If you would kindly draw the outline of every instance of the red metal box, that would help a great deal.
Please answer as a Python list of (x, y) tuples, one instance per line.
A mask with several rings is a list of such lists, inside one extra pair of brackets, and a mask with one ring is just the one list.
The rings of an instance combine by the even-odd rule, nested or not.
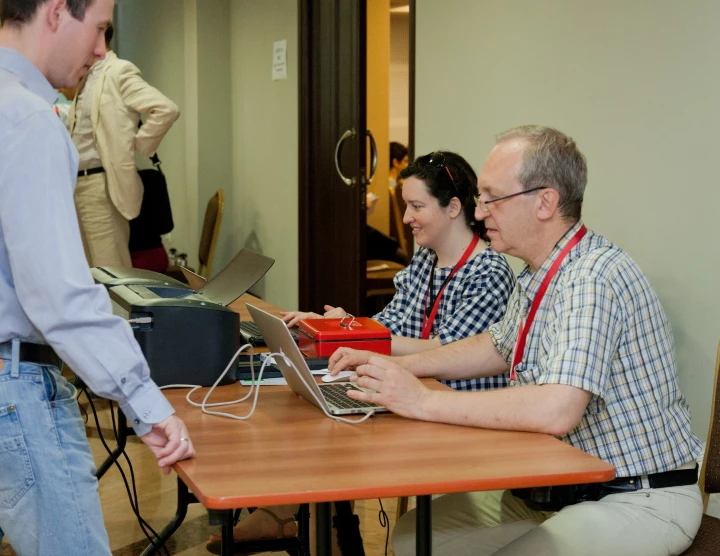
[(389, 329), (371, 318), (363, 317), (354, 318), (350, 316), (341, 319), (308, 319), (299, 322), (299, 348), (306, 357), (328, 357), (340, 347), (349, 347), (355, 349), (372, 351), (387, 355), (391, 355), (391, 335)]

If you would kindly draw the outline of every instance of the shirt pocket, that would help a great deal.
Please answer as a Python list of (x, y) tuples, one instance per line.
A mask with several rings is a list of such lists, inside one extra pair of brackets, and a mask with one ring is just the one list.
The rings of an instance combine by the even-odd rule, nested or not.
[(540, 384), (541, 377), (545, 374), (545, 370), (540, 366), (536, 365), (525, 369), (523, 362), (523, 367), (520, 368), (523, 370), (516, 371), (517, 373), (518, 381), (522, 384), (534, 384), (532, 385)]
[(15, 405), (0, 407), (0, 471), (0, 505), (7, 508), (12, 508), (33, 485), (35, 480), (27, 447)]

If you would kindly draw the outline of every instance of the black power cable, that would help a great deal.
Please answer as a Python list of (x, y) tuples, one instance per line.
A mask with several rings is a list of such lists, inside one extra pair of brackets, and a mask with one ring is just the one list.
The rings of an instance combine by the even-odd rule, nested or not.
[[(159, 536), (145, 520), (140, 516), (139, 509), (139, 498), (137, 494), (134, 470), (131, 462), (125, 450), (123, 450), (122, 455), (124, 456), (129, 469), (133, 493), (133, 497), (131, 497), (128, 490), (128, 494), (131, 505), (134, 496), (135, 504), (135, 512), (141, 527), (146, 536), (155, 547), (156, 543), (144, 529), (142, 525), (146, 526), (155, 538), (160, 541)], [(118, 433), (114, 410), (112, 401), (109, 401), (110, 411), (114, 434), (117, 442)], [(168, 551), (163, 542), (161, 547), (164, 551), (166, 556), (170, 556)]]
[[(122, 454), (124, 455), (130, 470), (132, 486), (132, 493), (125, 473), (119, 462), (115, 459), (114, 464), (118, 469), (122, 477), (129, 500), (132, 509), (144, 534), (154, 547), (158, 547), (163, 550), (166, 556), (170, 556), (168, 549), (165, 547), (158, 534), (142, 517), (139, 512), (138, 502), (134, 472), (127, 453), (123, 450)], [(90, 405), (101, 442), (109, 455), (112, 455), (112, 451), (105, 440), (100, 425), (99, 420), (95, 406), (87, 389), (83, 387), (80, 393), (84, 393)], [(110, 401), (110, 410), (112, 418), (113, 428), (116, 440), (118, 436), (113, 405)]]
[(380, 510), (378, 516), (381, 527), (385, 528), (387, 529), (386, 533), (385, 552), (385, 556), (387, 556), (388, 552), (388, 548), (389, 540), (390, 529), (389, 518), (383, 507), (382, 500), (378, 499)]

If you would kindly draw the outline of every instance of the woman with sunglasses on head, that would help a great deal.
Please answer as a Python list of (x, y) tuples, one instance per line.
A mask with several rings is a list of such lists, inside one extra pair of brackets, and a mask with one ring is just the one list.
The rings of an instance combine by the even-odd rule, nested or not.
[[(399, 174), (404, 180), (402, 196), (407, 205), (403, 221), (411, 226), (416, 242), (420, 247), (408, 266), (395, 276), (396, 294), (386, 308), (372, 318), (389, 328), (392, 334), (392, 355), (420, 352), (482, 332), (504, 315), (507, 301), (514, 286), (514, 276), (504, 257), (487, 247), (484, 224), (474, 219), (477, 175), (467, 161), (455, 152), (439, 151), (418, 158)], [(294, 515), (298, 510), (297, 504), (260, 509), (234, 527), (234, 539), (238, 541), (295, 536), (297, 529)], [(507, 383), (504, 376), (445, 382), (450, 387), (461, 390), (479, 390), (505, 387)], [(307, 318), (338, 318), (345, 315), (343, 308), (325, 305), (325, 315), (308, 312), (282, 312), (285, 321), (290, 327)], [(213, 535), (208, 550), (219, 554), (219, 535)]]
[[(404, 180), (403, 198), (407, 205), (403, 221), (411, 227), (419, 249), (408, 266), (395, 276), (396, 295), (383, 311), (373, 317), (392, 331), (392, 355), (401, 355), (423, 351), (484, 331), (503, 316), (507, 300), (514, 285), (514, 277), (504, 257), (487, 247), (484, 224), (474, 219), (477, 176), (467, 161), (455, 152), (439, 151), (420, 157), (400, 173)], [(302, 312), (283, 313), (284, 320), (290, 327), (307, 318), (337, 318), (345, 315), (344, 309), (325, 305), (325, 315)], [(459, 389), (480, 389), (505, 385), (503, 381), (489, 384), (486, 379), (458, 381), (450, 385)]]

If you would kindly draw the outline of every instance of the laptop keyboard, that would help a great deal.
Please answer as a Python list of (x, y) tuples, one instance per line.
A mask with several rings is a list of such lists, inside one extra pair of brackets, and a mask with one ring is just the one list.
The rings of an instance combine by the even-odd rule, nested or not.
[(251, 336), (262, 336), (259, 328), (254, 322), (250, 321), (241, 321), (240, 326), (241, 330)]
[(352, 390), (362, 391), (352, 384), (346, 383), (338, 383), (336, 384), (326, 384), (320, 386), (323, 395), (328, 402), (341, 409), (370, 408), (370, 409), (382, 407), (375, 404), (352, 399), (347, 396), (347, 391)]
[[(240, 321), (240, 331), (245, 340), (255, 346), (265, 346), (266, 344), (259, 327), (253, 321)], [(296, 330), (290, 329), (290, 332), (296, 344), (298, 343), (298, 334)]]

